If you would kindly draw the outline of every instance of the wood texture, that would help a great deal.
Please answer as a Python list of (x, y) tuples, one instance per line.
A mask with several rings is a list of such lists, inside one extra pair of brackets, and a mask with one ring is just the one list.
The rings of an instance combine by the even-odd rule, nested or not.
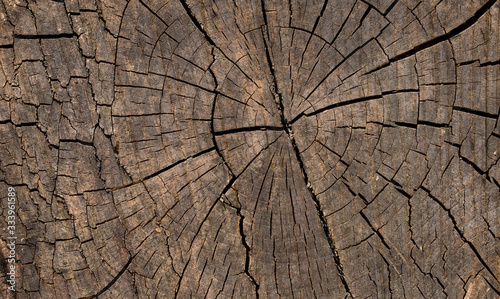
[[(3, 0), (0, 4), (0, 188), (2, 200), (13, 186), (18, 195), (17, 298), (500, 298), (500, 2), (495, 0), (313, 0), (305, 1), (201, 0)], [(14, 296), (7, 288), (6, 200), (1, 201), (2, 296)]]

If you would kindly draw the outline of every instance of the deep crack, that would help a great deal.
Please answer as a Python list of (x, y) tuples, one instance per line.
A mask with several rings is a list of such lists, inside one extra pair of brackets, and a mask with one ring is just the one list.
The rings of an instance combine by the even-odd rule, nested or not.
[(473, 243), (466, 238), (464, 232), (462, 232), (458, 226), (457, 222), (455, 218), (451, 212), (451, 209), (446, 207), (438, 198), (431, 194), (430, 190), (423, 187), (422, 186), (422, 190), (424, 190), (432, 200), (438, 204), (441, 208), (447, 212), (448, 216), (451, 220), (453, 225), (454, 230), (457, 232), (461, 240), (468, 245), (476, 257), (487, 271), (489, 272), (496, 281), (499, 281), (495, 274), (481, 256)]
[(255, 279), (250, 273), (249, 271), (250, 259), (250, 247), (246, 241), (246, 236), (244, 233), (244, 226), (243, 228), (244, 217), (241, 213), (241, 207), (237, 208), (236, 207), (236, 212), (239, 218), (239, 231), (241, 236), (242, 244), (245, 248), (245, 267), (244, 271), (247, 276), (251, 280), (255, 287), (256, 297), (258, 299), (259, 297), (259, 285)]
[(80, 297), (80, 299), (89, 299), (96, 298), (105, 292), (113, 286), (116, 282), (123, 274), (128, 268), (132, 261), (134, 257), (135, 256), (130, 256), (128, 261), (127, 262), (120, 271), (104, 288), (99, 291), (94, 295), (89, 296), (85, 297)]
[(299, 167), (307, 189), (313, 200), (321, 223), (330, 248), (342, 283), (346, 292), (352, 296), (350, 289), (345, 278), (342, 264), (333, 240), (331, 237), (331, 233), (322, 209), (320, 202), (315, 193), (310, 182), (302, 159), (300, 155), (300, 151), (296, 143), (291, 124), (286, 118), (284, 114), (283, 98), (279, 91), (274, 68), (271, 57), (268, 44), (269, 36), (267, 19), (265, 9), (264, 0), (261, 0), (263, 18), (265, 24), (262, 29), (263, 39), (267, 61), (270, 69), (272, 80), (272, 85), (271, 90), (275, 92), (272, 93), (277, 97), (276, 102), (278, 104), (281, 123), (290, 140), (294, 152), (299, 165)]

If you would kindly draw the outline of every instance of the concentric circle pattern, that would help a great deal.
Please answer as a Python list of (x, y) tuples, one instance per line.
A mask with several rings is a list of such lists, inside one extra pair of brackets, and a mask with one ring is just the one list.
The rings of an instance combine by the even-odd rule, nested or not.
[[(42, 139), (42, 150), (26, 147), (25, 154), (1, 166), (21, 165), (28, 209), (39, 210), (32, 222), (55, 236), (31, 237), (34, 257), (29, 262), (40, 281), (31, 292), (81, 298), (313, 298), (494, 298), (500, 294), (500, 42), (499, 1), (364, 0), (254, 1), (131, 0), (127, 2), (101, 0), (93, 7), (80, 4), (78, 12), (68, 12), (72, 31), (44, 32), (14, 34), (14, 45), (39, 40), (41, 60), (16, 56), (16, 72), (22, 78), (31, 78), (37, 62), (54, 98), (41, 112), (43, 99), (26, 98), (28, 83), (20, 83), (24, 102), (35, 101), (40, 121), (0, 120), (2, 133), (19, 136), (21, 145), (29, 137)], [(73, 51), (77, 58), (58, 61), (57, 51)], [(46, 114), (57, 118), (57, 127), (41, 121)], [(33, 158), (51, 152), (43, 165)], [(71, 10), (70, 0), (63, 9)]]
[(372, 295), (383, 297), (457, 297), (465, 294), (461, 286), (480, 269), (483, 281), (498, 283), (499, 244), (494, 232), (485, 228), (498, 225), (498, 181), (493, 176), (498, 158), (497, 114), (499, 110), (498, 67), (489, 61), (498, 61), (496, 44), (482, 45), (485, 60), (467, 61), (472, 54), (465, 49), (470, 30), (491, 22), (490, 13), (498, 18), (498, 4), (489, 12), (494, 1), (460, 6), (450, 0), (435, 7), (428, 2), (382, 1), (330, 1), (275, 3), (265, 1), (197, 3), (172, 1), (165, 3), (131, 1), (125, 11), (117, 47), (116, 76), (116, 98), (112, 106), (115, 137), (122, 146), (118, 153), (124, 167), (135, 180), (155, 175), (143, 183), (151, 193), (151, 200), (163, 208), (157, 211), (157, 220), (179, 252), (172, 260), (172, 267), (180, 277), (175, 293), (183, 298), (198, 294), (235, 296), (234, 291), (266, 297), (341, 298), (347, 295), (362, 298)]

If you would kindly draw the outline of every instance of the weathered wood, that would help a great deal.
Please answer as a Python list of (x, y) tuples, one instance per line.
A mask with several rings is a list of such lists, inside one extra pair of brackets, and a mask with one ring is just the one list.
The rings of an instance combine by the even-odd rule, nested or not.
[[(2, 296), (15, 298), (8, 281), (10, 266), (16, 265), (15, 294), (20, 298), (496, 298), (500, 296), (500, 56), (500, 1), (362, 0), (280, 1), (106, 0), (3, 0), (0, 4), (0, 154)], [(16, 264), (8, 262), (8, 207), (9, 187), (16, 189)]]

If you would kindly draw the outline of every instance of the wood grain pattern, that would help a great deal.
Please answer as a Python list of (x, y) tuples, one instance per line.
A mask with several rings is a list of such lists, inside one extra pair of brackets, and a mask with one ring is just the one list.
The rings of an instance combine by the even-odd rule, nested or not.
[[(0, 6), (0, 192), (3, 199), (10, 185), (16, 188), (18, 202), (16, 298), (496, 298), (500, 297), (500, 24), (500, 3), (496, 0), (292, 0), (288, 1), (200, 0), (3, 0)], [(15, 298), (7, 288), (6, 204), (3, 200), (1, 254), (2, 296)]]

